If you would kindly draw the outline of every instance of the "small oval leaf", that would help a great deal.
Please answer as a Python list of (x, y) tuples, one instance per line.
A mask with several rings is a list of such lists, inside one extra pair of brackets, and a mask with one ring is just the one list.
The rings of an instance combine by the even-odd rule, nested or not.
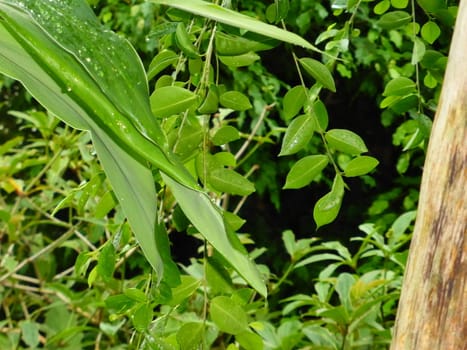
[(156, 76), (159, 73), (170, 65), (175, 63), (178, 59), (178, 55), (174, 52), (170, 50), (162, 50), (154, 57), (149, 66), (147, 74), (149, 80)]
[(335, 220), (339, 212), (343, 197), (344, 193), (344, 183), (340, 175), (336, 175), (334, 179), (333, 185), (331, 191), (318, 200), (314, 207), (313, 215), (317, 228), (330, 223)]
[(248, 321), (246, 312), (242, 308), (241, 306), (236, 303), (231, 299), (225, 296), (220, 296), (213, 299), (211, 303), (210, 313), (212, 320), (221, 331), (231, 334), (238, 334), (248, 330)]
[(301, 115), (292, 120), (292, 121), (288, 127), (283, 140), (279, 156), (290, 155), (295, 153), (304, 148), (310, 140), (313, 135), (315, 128), (315, 123), (312, 117), (308, 115)]
[(197, 95), (186, 89), (176, 86), (166, 86), (155, 90), (150, 98), (152, 112), (155, 116), (163, 118), (166, 117), (183, 112), (195, 104), (197, 100)]
[(288, 174), (286, 180), (286, 182), (283, 188), (286, 189), (296, 189), (301, 188), (307, 185), (325, 168), (328, 163), (328, 157), (324, 155), (311, 155), (313, 156), (308, 156), (301, 159), (294, 164)]
[(381, 17), (377, 22), (377, 23), (381, 28), (389, 30), (399, 28), (407, 24), (412, 20), (412, 16), (408, 13), (404, 11), (394, 11), (383, 14)]
[(329, 70), (325, 65), (318, 61), (307, 57), (299, 59), (299, 61), (302, 66), (306, 71), (309, 74), (318, 82), (328, 89), (335, 93), (336, 89), (334, 80)]
[(441, 31), (439, 27), (436, 23), (432, 21), (428, 21), (423, 25), (421, 30), (421, 34), (424, 40), (428, 42), (429, 44), (433, 44), (440, 35)]
[(199, 322), (189, 322), (182, 325), (176, 334), (176, 338), (181, 350), (188, 350), (197, 349), (203, 338), (204, 331), (204, 327), (203, 323)]
[(213, 144), (217, 146), (223, 145), (236, 140), (240, 138), (240, 132), (234, 127), (229, 125), (225, 125), (218, 129), (215, 133), (212, 139)]
[(222, 192), (226, 192), (231, 194), (245, 196), (250, 194), (255, 191), (254, 184), (238, 173), (231, 169), (222, 168), (219, 168), (212, 170), (208, 177), (208, 181), (211, 186), (216, 190)]
[(404, 96), (413, 92), (416, 91), (416, 86), (415, 82), (408, 78), (404, 77), (397, 77), (388, 82), (383, 92), (383, 96)]
[(220, 96), (220, 102), (224, 107), (232, 109), (238, 111), (244, 111), (249, 109), (253, 107), (252, 106), (247, 96), (237, 91), (227, 91)]
[(333, 129), (328, 131), (325, 135), (325, 137), (330, 146), (339, 151), (352, 155), (357, 155), (368, 151), (367, 147), (361, 137), (355, 133), (349, 130), (343, 129)]
[(378, 159), (368, 156), (359, 156), (349, 162), (345, 168), (344, 175), (348, 177), (352, 177), (364, 175), (368, 173), (376, 167), (379, 163)]
[(291, 119), (297, 115), (300, 111), (305, 103), (307, 99), (307, 92), (305, 87), (300, 85), (294, 87), (287, 92), (284, 97), (283, 100), (284, 119), (287, 121)]

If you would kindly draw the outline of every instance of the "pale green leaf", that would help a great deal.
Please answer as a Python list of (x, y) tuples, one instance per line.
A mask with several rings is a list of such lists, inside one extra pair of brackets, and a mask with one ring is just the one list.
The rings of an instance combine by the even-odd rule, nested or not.
[(389, 8), (391, 4), (389, 0), (381, 0), (374, 8), (374, 13), (378, 15), (380, 15), (386, 12)]
[(423, 42), (419, 37), (414, 37), (414, 43), (411, 63), (414, 65), (418, 63), (422, 60), (426, 50), (425, 44)]
[(197, 95), (190, 91), (184, 88), (176, 86), (167, 86), (156, 89), (150, 97), (152, 111), (154, 115), (161, 118), (166, 117), (183, 112), (192, 106), (197, 102)]
[(248, 321), (247, 314), (240, 305), (236, 303), (231, 299), (225, 296), (220, 296), (215, 298), (211, 301), (210, 314), (212, 320), (221, 331), (231, 334), (238, 334), (243, 332), (248, 329)]
[(242, 347), (243, 349), (248, 350), (261, 350), (264, 348), (263, 339), (257, 334), (250, 331), (245, 331), (247, 332), (243, 332), (236, 335), (235, 338)]
[(181, 350), (191, 350), (198, 349), (201, 342), (203, 338), (205, 325), (201, 322), (190, 322), (182, 325), (178, 331), (177, 330), (176, 338)]
[(238, 130), (234, 127), (229, 125), (225, 125), (218, 129), (213, 136), (212, 139), (213, 144), (217, 146), (223, 145), (236, 140), (240, 138), (240, 134)]
[(334, 80), (329, 70), (325, 65), (318, 61), (307, 57), (298, 60), (307, 73), (310, 75), (319, 83), (324, 87), (334, 92), (336, 91)]
[(312, 156), (307, 156), (301, 159), (294, 164), (288, 174), (286, 180), (286, 182), (283, 188), (286, 189), (296, 189), (301, 188), (307, 185), (321, 173), (328, 163), (328, 157), (324, 155), (310, 155)]
[(437, 22), (429, 21), (422, 26), (421, 32), (422, 38), (430, 44), (433, 44), (440, 35), (441, 31), (439, 27), (436, 23)]
[(315, 128), (315, 123), (312, 117), (308, 115), (301, 115), (292, 120), (284, 136), (279, 156), (291, 155), (299, 151), (305, 147), (308, 143), (313, 135)]
[(150, 0), (153, 2), (158, 4), (170, 6), (176, 8), (204, 17), (242, 29), (253, 32), (282, 41), (301, 46), (318, 52), (319, 50), (307, 41), (298, 35), (279, 28), (275, 26), (264, 23), (254, 18), (209, 2), (198, 0), (192, 0), (188, 1), (184, 0)]
[(369, 156), (358, 156), (352, 160), (346, 165), (344, 175), (348, 177), (352, 177), (364, 175), (368, 173), (374, 169), (379, 163), (377, 159)]
[(201, 281), (191, 276), (187, 275), (181, 275), (181, 282), (179, 285), (172, 289), (172, 296), (167, 305), (173, 306), (177, 306), (192, 295), (198, 288), (201, 284)]
[(332, 129), (325, 133), (325, 138), (331, 147), (339, 151), (352, 155), (360, 154), (368, 151), (367, 147), (361, 137), (355, 133), (349, 130), (343, 129)]
[(19, 324), (21, 331), (21, 337), (25, 344), (32, 348), (36, 348), (37, 345), (39, 345), (40, 337), (39, 329), (39, 325), (35, 322), (27, 320), (25, 321), (21, 321)]
[(407, 7), (409, 2), (409, 0), (391, 0), (391, 5), (395, 8), (399, 9), (403, 9)]
[(148, 328), (152, 320), (153, 315), (153, 311), (151, 306), (147, 304), (140, 304), (140, 305), (136, 307), (136, 308), (131, 315), (131, 317), (133, 325), (137, 331), (142, 332), (146, 331)]

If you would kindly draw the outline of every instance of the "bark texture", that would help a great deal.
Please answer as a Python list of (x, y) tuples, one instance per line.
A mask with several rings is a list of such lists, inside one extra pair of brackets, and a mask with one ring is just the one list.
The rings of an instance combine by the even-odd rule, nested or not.
[(467, 349), (467, 238), (467, 87), (467, 0), (461, 0), (438, 109), (435, 117), (422, 179), (419, 207), (396, 321), (395, 332), (391, 350), (460, 350)]

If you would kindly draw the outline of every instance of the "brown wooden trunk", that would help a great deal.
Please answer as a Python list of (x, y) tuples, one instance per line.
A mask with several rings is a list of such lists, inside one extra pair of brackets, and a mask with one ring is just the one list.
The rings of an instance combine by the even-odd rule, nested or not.
[(467, 262), (466, 258), (467, 248), (467, 124), (467, 0), (462, 0), (460, 5), (438, 109), (434, 122), (422, 179), (419, 207), (396, 321), (395, 332), (391, 350), (467, 350)]

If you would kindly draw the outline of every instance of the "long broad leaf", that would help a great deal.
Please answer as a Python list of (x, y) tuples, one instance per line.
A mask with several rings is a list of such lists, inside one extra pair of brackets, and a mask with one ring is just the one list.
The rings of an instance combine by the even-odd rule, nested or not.
[[(141, 67), (141, 62), (129, 44), (121, 44), (122, 39), (116, 35), (99, 29), (88, 5), (82, 0), (71, 0), (67, 2), (48, 2), (0, 0), (0, 43), (0, 71), (22, 82), (37, 100), (64, 121), (77, 128), (90, 131), (96, 145), (99, 157), (141, 246), (146, 256), (161, 278), (164, 271), (163, 257), (169, 256), (167, 252), (161, 251), (154, 238), (156, 218), (154, 185), (151, 174), (146, 164), (151, 163), (174, 180), (167, 182), (172, 188), (181, 207), (190, 210), (196, 208), (212, 216), (220, 215), (219, 210), (200, 190), (196, 182), (184, 167), (169, 155), (165, 148), (165, 136), (158, 125), (154, 126), (154, 119), (150, 111), (146, 80), (139, 68), (132, 72), (128, 67)], [(249, 283), (264, 295), (265, 288), (254, 267), (246, 255), (236, 254), (231, 258), (230, 251), (217, 242), (225, 242), (227, 235), (225, 227), (204, 226), (194, 215), (187, 215), (198, 229)], [(112, 78), (108, 76), (121, 71), (125, 72)], [(119, 50), (123, 51), (116, 56), (110, 52)], [(98, 54), (104, 48), (108, 54)], [(131, 74), (136, 74), (134, 86)], [(246, 272), (242, 271), (246, 266), (250, 269)]]
[(75, 128), (91, 131), (94, 143), (113, 188), (131, 225), (147, 259), (156, 272), (159, 278), (163, 277), (164, 266), (154, 239), (154, 227), (157, 212), (156, 208), (154, 183), (151, 171), (126, 153), (96, 126), (79, 104), (68, 95), (64, 93), (62, 89), (11, 35), (5, 28), (0, 20), (0, 71), (5, 74), (21, 82), (42, 105)]
[(176, 8), (229, 25), (263, 35), (275, 39), (303, 47), (315, 51), (322, 52), (300, 36), (296, 34), (266, 23), (260, 21), (253, 18), (209, 2), (200, 0), (148, 0), (157, 4), (165, 5)]

